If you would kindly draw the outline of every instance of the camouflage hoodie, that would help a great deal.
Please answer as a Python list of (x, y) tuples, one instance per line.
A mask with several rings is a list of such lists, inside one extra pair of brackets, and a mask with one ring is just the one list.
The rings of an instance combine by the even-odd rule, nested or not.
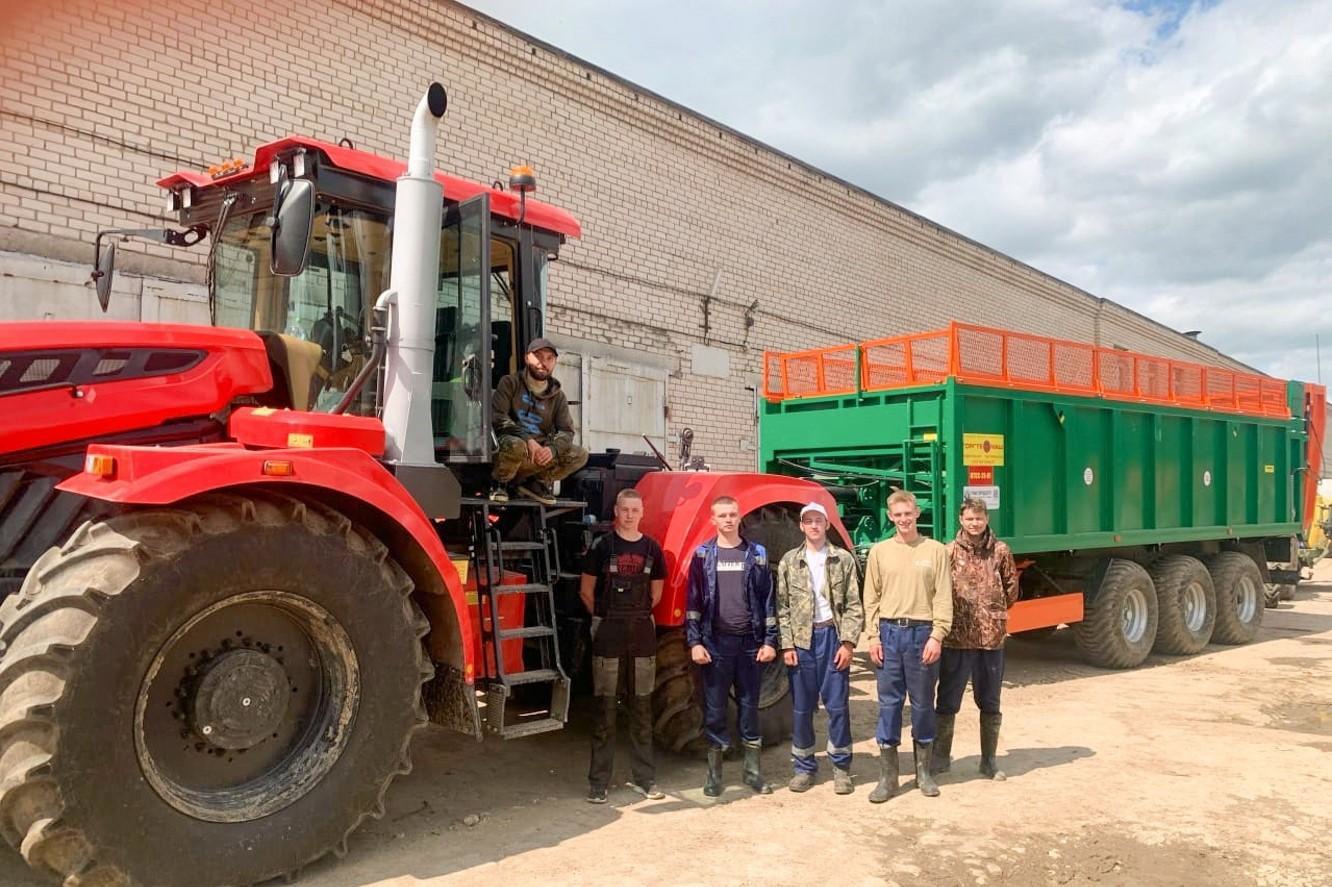
[(960, 529), (956, 538), (948, 547), (952, 573), (953, 619), (951, 631), (943, 640), (944, 646), (963, 649), (997, 649), (1003, 646), (1007, 631), (1007, 611), (1018, 598), (1019, 588), (1014, 560), (1008, 545), (994, 537), (988, 526), (980, 540), (973, 541), (965, 529)]
[(493, 426), (496, 435), (533, 439), (559, 453), (573, 443), (574, 428), (567, 398), (557, 379), (551, 376), (544, 391), (538, 394), (531, 390), (524, 376), (525, 372), (521, 370), (502, 378), (495, 389), (492, 401)]

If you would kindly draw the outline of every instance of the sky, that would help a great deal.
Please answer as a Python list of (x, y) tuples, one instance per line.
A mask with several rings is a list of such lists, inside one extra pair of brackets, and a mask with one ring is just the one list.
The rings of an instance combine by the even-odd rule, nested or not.
[(1323, 381), (1332, 380), (1332, 0), (920, 0), (764, 0), (464, 0), (471, 6), (546, 42), (1096, 295), (1113, 299), (1180, 331), (1201, 330), (1201, 340), (1275, 376), (1315, 379), (1315, 334), (1321, 334)]

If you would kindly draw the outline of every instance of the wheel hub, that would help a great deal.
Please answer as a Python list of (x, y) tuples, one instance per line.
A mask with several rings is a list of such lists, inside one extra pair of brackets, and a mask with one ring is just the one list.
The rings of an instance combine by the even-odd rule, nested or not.
[(251, 748), (270, 736), (281, 722), (287, 710), (291, 694), (283, 665), (267, 653), (252, 649), (238, 649), (224, 653), (210, 661), (193, 697), (192, 711), (194, 731), (213, 747), (232, 750)]
[(1146, 600), (1141, 590), (1132, 587), (1125, 595), (1121, 611), (1121, 629), (1126, 640), (1133, 644), (1141, 640), (1145, 633), (1148, 619), (1148, 614)]

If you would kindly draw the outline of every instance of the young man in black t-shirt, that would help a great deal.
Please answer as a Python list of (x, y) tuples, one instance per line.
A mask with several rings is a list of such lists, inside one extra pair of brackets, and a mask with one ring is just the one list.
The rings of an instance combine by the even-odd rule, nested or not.
[(650, 800), (664, 797), (655, 784), (651, 700), (655, 682), (656, 634), (652, 611), (661, 598), (666, 574), (664, 556), (658, 543), (638, 530), (644, 512), (641, 496), (631, 488), (619, 492), (614, 509), (614, 530), (597, 540), (587, 553), (580, 584), (580, 596), (592, 617), (594, 699), (596, 703), (587, 800), (591, 803), (605, 803), (613, 765), (619, 676), (623, 668), (628, 676), (632, 778), (628, 786)]

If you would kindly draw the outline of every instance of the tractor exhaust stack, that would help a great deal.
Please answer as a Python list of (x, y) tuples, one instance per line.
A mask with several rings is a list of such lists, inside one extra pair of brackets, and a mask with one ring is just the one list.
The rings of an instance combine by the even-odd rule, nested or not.
[(390, 461), (406, 465), (432, 465), (436, 463), (431, 412), (431, 401), (434, 354), (436, 285), (442, 217), (443, 187), (434, 177), (437, 126), (447, 107), (446, 90), (438, 83), (432, 83), (416, 108), (412, 123), (407, 171), (397, 180), (390, 285), (382, 301), (394, 303), (388, 333), (383, 421), (387, 434), (387, 455)]

